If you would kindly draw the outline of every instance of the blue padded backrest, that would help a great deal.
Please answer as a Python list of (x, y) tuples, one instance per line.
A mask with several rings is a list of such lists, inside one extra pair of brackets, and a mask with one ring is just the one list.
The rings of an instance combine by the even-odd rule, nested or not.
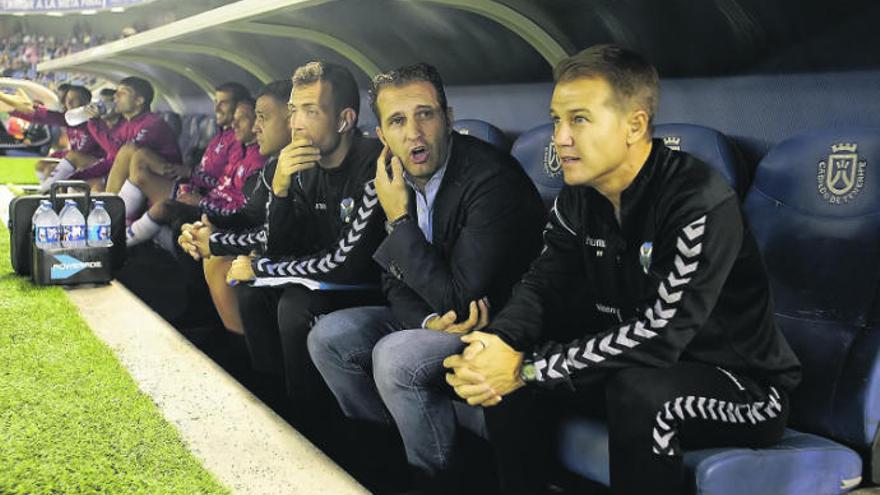
[(519, 162), (536, 186), (548, 210), (564, 184), (561, 165), (552, 142), (553, 134), (553, 124), (546, 124), (522, 133), (512, 146), (511, 153)]
[(510, 143), (502, 131), (493, 125), (481, 120), (471, 119), (457, 120), (453, 122), (453, 128), (461, 134), (475, 137), (494, 146), (498, 149), (505, 152), (509, 151), (510, 147)]
[[(716, 130), (702, 126), (685, 124), (666, 124), (655, 126), (655, 137), (662, 138), (668, 147), (690, 153), (719, 171), (732, 187), (742, 195), (747, 185), (748, 180), (745, 168), (738, 154), (728, 140)], [(555, 148), (552, 144), (553, 130), (552, 124), (547, 124), (523, 133), (514, 143), (511, 153), (520, 163), (536, 185), (546, 205), (552, 205), (553, 200), (564, 185), (561, 166)]]
[(654, 137), (662, 139), (665, 145), (672, 149), (684, 151), (692, 155), (716, 169), (742, 198), (747, 190), (749, 179), (745, 165), (740, 156), (731, 143), (724, 135), (714, 129), (704, 126), (688, 124), (661, 124), (655, 126)]
[(801, 134), (777, 144), (761, 161), (744, 204), (746, 214), (760, 246), (768, 269), (779, 325), (804, 366), (804, 380), (792, 396), (792, 424), (797, 427), (828, 436), (856, 446), (868, 446), (873, 440), (880, 417), (880, 369), (877, 358), (880, 340), (871, 322), (880, 276), (880, 178), (875, 172), (880, 165), (880, 128), (853, 127), (817, 130)]

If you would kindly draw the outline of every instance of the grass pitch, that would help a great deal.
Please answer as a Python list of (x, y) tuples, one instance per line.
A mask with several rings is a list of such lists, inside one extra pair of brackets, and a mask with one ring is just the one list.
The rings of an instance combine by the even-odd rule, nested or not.
[[(150, 399), (138, 390), (134, 382), (105, 345), (94, 336), (60, 288), (39, 288), (11, 272), (8, 231), (0, 225), (0, 494), (211, 494), (228, 493), (187, 449), (172, 426), (165, 421)], [(6, 177), (0, 172), (0, 184)]]

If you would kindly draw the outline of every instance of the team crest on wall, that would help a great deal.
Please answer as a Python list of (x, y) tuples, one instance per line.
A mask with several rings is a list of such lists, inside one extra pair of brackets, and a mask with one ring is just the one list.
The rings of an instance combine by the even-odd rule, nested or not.
[(831, 146), (831, 153), (825, 161), (820, 161), (818, 165), (817, 182), (818, 193), (827, 201), (832, 204), (846, 204), (853, 200), (860, 192), (864, 185), (866, 169), (866, 162), (858, 157), (858, 143), (838, 143)]

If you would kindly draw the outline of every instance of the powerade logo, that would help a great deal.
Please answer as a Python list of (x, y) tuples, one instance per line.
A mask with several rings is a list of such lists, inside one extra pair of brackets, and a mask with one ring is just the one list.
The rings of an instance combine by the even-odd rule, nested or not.
[(52, 280), (68, 278), (76, 274), (85, 269), (103, 267), (102, 262), (98, 261), (84, 262), (68, 255), (53, 255), (57, 262), (51, 266), (50, 277)]

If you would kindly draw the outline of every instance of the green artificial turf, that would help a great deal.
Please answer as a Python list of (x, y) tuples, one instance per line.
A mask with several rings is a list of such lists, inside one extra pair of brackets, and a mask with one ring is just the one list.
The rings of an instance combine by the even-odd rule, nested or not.
[(32, 158), (20, 158), (0, 157), (0, 184), (37, 184), (38, 180), (35, 173), (35, 165), (38, 159)]
[(59, 288), (40, 288), (32, 286), (28, 279), (14, 275), (10, 268), (8, 232), (0, 226), (0, 494), (201, 494), (228, 493), (185, 447), (174, 428), (164, 420), (150, 399), (139, 391), (131, 378), (104, 344), (97, 339)]

